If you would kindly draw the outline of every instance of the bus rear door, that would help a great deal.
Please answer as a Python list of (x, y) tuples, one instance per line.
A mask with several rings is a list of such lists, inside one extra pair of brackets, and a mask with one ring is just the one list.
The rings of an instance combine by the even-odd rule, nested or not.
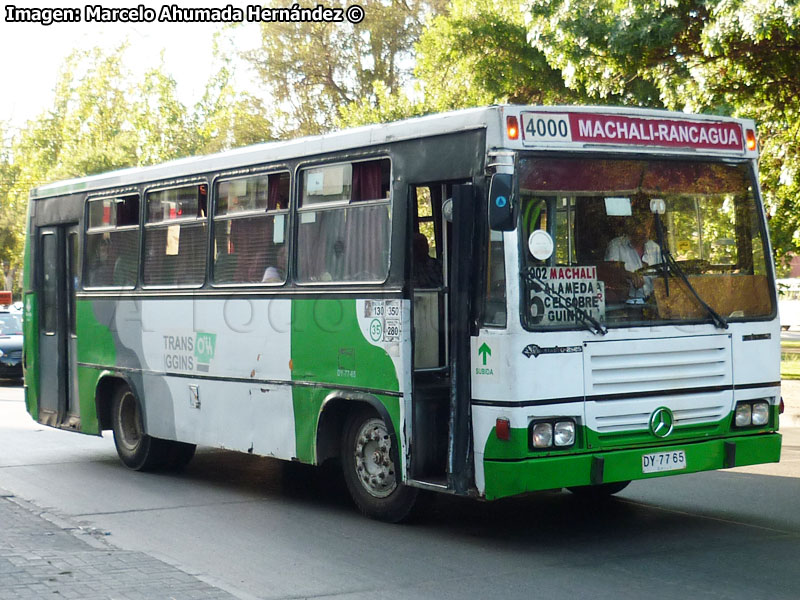
[(78, 251), (79, 237), (77, 224), (43, 227), (39, 229), (40, 260), (39, 265), (39, 343), (38, 372), (40, 380), (39, 411), (38, 420), (45, 425), (69, 428), (79, 428), (79, 419), (77, 398), (75, 294), (78, 278)]

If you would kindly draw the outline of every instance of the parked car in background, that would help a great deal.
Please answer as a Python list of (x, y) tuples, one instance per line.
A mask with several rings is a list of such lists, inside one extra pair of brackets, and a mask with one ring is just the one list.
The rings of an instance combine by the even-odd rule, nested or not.
[(776, 279), (778, 294), (778, 306), (780, 317), (781, 330), (787, 330), (791, 327), (800, 326), (800, 279), (795, 278), (793, 279)]
[(0, 309), (0, 378), (22, 378), (22, 351), (23, 339), (21, 314), (12, 307), (8, 309)]

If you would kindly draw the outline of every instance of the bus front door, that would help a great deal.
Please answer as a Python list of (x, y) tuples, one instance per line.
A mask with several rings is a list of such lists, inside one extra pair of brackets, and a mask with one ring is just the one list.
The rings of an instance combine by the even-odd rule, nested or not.
[(44, 424), (57, 427), (76, 429), (80, 427), (80, 421), (77, 397), (77, 377), (75, 311), (76, 305), (75, 296), (78, 279), (78, 251), (79, 237), (77, 225), (60, 225), (39, 228), (40, 269), (39, 290), (39, 348), (38, 352), (39, 398), (39, 421)]
[(412, 201), (416, 209), (412, 237), (411, 268), (414, 332), (413, 411), (411, 477), (418, 481), (463, 492), (469, 482), (469, 354), (470, 334), (469, 327), (470, 299), (475, 278), (473, 254), (474, 244), (475, 204), (472, 184), (435, 183), (412, 187)]

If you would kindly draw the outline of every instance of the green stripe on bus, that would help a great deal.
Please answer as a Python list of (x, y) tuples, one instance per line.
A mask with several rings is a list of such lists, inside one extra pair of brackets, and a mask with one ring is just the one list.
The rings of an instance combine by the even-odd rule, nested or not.
[[(727, 468), (725, 443), (735, 443), (735, 467), (780, 461), (781, 435), (774, 432), (761, 435), (732, 437), (702, 442), (689, 442), (651, 449), (644, 448), (542, 458), (508, 462), (484, 460), (486, 499), (490, 500), (534, 491), (591, 485), (592, 464), (595, 457), (603, 459), (603, 483), (636, 480)], [(668, 452), (683, 450), (686, 454), (687, 468), (680, 470), (644, 474), (642, 468), (642, 455), (650, 451)]]
[[(319, 383), (320, 387), (295, 386), (292, 393), (294, 407), (297, 459), (313, 464), (315, 457), (317, 423), (323, 401), (337, 385), (399, 392), (399, 382), (393, 361), (383, 348), (371, 344), (362, 335), (356, 312), (356, 301), (352, 299), (296, 299), (292, 301), (291, 338), (292, 380)], [(384, 397), (383, 402), (394, 422), (395, 431), (399, 431), (399, 399)]]

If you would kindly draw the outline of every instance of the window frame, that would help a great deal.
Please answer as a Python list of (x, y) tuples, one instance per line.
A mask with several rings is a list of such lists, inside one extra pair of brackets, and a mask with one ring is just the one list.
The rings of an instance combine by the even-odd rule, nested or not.
[[(139, 281), (143, 289), (199, 289), (205, 286), (208, 280), (209, 244), (209, 236), (210, 193), (209, 183), (206, 177), (152, 184), (142, 189), (140, 203), (140, 244)], [(204, 237), (205, 248), (202, 253), (204, 264), (202, 282), (195, 284), (148, 284), (145, 280), (146, 252), (146, 234), (148, 230), (167, 229), (175, 224), (180, 226), (193, 223), (203, 223), (204, 221), (207, 227)], [(147, 222), (148, 209), (147, 202), (149, 194), (188, 187), (198, 187), (206, 185), (206, 217), (183, 217), (172, 220), (152, 223)]]
[[(88, 291), (105, 290), (134, 290), (141, 280), (142, 240), (142, 195), (137, 187), (132, 189), (117, 190), (107, 193), (87, 196), (84, 202), (84, 213), (83, 242), (81, 249), (81, 289)], [(136, 252), (136, 276), (132, 285), (111, 285), (98, 286), (88, 285), (85, 276), (89, 271), (87, 267), (89, 242), (89, 236), (107, 233), (137, 231)], [(137, 225), (111, 225), (96, 227), (90, 227), (90, 203), (111, 199), (117, 199), (136, 196), (139, 203), (137, 214)]]
[[(287, 286), (293, 278), (293, 248), (295, 241), (291, 234), (292, 230), (293, 184), (293, 171), (285, 165), (260, 168), (246, 173), (222, 173), (215, 176), (212, 180), (210, 191), (209, 208), (210, 227), (207, 254), (207, 280), (209, 285), (214, 288), (249, 288), (256, 287), (279, 288)], [(216, 227), (218, 222), (226, 222), (258, 216), (267, 217), (274, 217), (283, 214), (286, 218), (284, 229), (286, 248), (286, 272), (283, 282), (216, 282), (214, 276), (215, 265), (214, 248), (216, 237)], [(284, 173), (289, 177), (289, 185), (288, 204), (285, 209), (275, 210), (269, 210), (268, 202), (266, 210), (257, 209), (230, 213), (217, 217), (216, 212), (218, 204), (218, 184), (236, 180), (262, 176), (279, 175)]]
[[(329, 287), (356, 286), (361, 287), (381, 285), (385, 285), (391, 276), (393, 256), (392, 249), (392, 242), (394, 231), (394, 164), (391, 156), (385, 153), (367, 156), (361, 155), (351, 160), (342, 160), (342, 156), (326, 161), (299, 162), (295, 168), (295, 194), (296, 202), (295, 207), (296, 219), (292, 230), (295, 248), (292, 254), (294, 259), (293, 268), (294, 280), (297, 286), (308, 287)], [(302, 223), (303, 214), (343, 210), (353, 207), (370, 207), (387, 206), (389, 223), (388, 240), (388, 257), (385, 278), (372, 280), (364, 280), (300, 281), (297, 271), (299, 261), (300, 245), (300, 227)], [(345, 164), (355, 165), (361, 163), (382, 161), (387, 160), (389, 164), (389, 185), (388, 198), (353, 202), (352, 197), (347, 202), (340, 200), (303, 206), (302, 202), (303, 194), (303, 171), (316, 168), (335, 166)], [(406, 245), (411, 244), (408, 240)]]

